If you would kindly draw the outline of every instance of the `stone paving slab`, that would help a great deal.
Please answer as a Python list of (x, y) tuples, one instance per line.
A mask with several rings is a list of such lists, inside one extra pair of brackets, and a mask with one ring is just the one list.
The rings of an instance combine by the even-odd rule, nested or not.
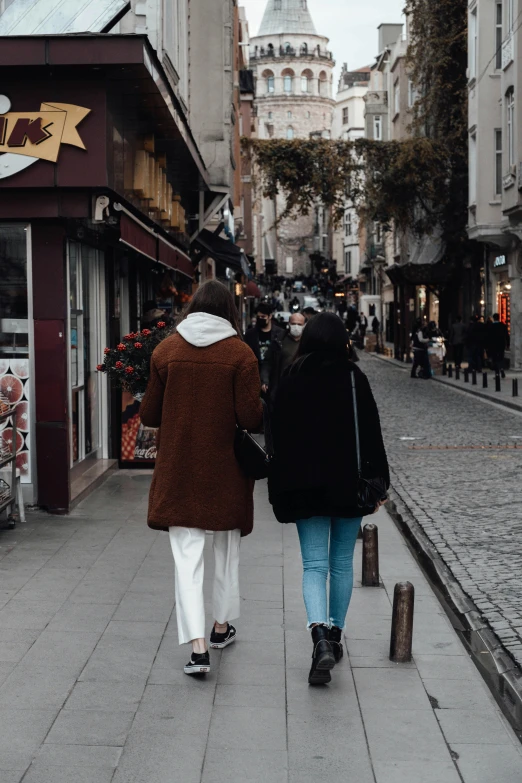
[[(59, 521), (41, 514), (29, 514), (27, 529), (0, 533), (0, 581), (5, 574), (14, 590), (0, 612), (0, 783), (222, 783), (224, 770), (249, 783), (313, 783), (324, 777), (368, 783), (507, 783), (522, 778), (522, 751), (392, 520), (384, 510), (378, 515), (383, 587), (361, 588), (361, 544), (357, 545), (354, 594), (346, 631), (346, 654), (327, 688), (310, 688), (307, 683), (311, 646), (301, 594), (302, 569), (295, 526), (280, 526), (273, 517), (262, 481), (256, 489), (256, 530), (242, 544), (242, 612), (237, 643), (226, 651), (212, 651), (212, 672), (206, 680), (189, 679), (181, 670), (189, 652), (178, 645), (173, 594), (173, 567), (168, 537), (148, 530), (135, 508), (143, 507), (149, 481), (122, 470), (76, 509), (76, 515)], [(417, 594), (413, 662), (400, 666), (388, 661), (392, 598), (394, 582), (408, 578), (414, 582)], [(212, 567), (209, 559), (204, 584), (211, 586)], [(96, 550), (91, 558), (80, 555), (86, 545)], [(212, 555), (209, 535), (206, 556)], [(55, 572), (57, 593), (51, 591)]]

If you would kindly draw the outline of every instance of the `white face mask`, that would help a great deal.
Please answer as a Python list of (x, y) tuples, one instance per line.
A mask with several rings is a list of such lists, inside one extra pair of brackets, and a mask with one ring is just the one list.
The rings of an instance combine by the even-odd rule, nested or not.
[(304, 327), (303, 325), (294, 324), (290, 324), (290, 335), (296, 338), (300, 338), (302, 334)]

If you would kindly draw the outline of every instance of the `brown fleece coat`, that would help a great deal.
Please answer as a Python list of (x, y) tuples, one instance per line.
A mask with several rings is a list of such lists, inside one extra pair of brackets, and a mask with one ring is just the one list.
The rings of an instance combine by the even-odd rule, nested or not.
[(167, 530), (171, 525), (215, 531), (239, 530), (247, 536), (253, 529), (253, 482), (242, 473), (234, 454), (236, 419), (243, 428), (256, 431), (262, 423), (262, 406), (259, 395), (260, 383), (257, 359), (250, 348), (238, 338), (232, 337), (204, 348), (194, 347), (177, 334), (164, 340), (154, 351), (148, 388), (140, 409), (141, 420), (145, 426), (161, 427), (161, 437), (149, 499), (148, 526), (156, 530)]

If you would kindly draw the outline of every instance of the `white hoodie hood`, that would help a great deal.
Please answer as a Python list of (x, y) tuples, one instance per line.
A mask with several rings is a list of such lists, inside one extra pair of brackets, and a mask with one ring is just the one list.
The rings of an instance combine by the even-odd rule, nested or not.
[(232, 326), (229, 321), (220, 317), (206, 313), (192, 313), (178, 325), (177, 331), (187, 342), (196, 347), (200, 348), (207, 347), (230, 337), (237, 336), (237, 332)]

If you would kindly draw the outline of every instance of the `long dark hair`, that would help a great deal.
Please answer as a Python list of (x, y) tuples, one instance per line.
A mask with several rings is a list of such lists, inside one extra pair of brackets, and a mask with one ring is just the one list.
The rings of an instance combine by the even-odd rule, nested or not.
[(349, 335), (342, 321), (335, 313), (320, 313), (309, 320), (305, 327), (300, 341), (295, 360), (296, 362), (311, 354), (316, 354), (322, 356), (326, 359), (348, 358)]
[(238, 336), (242, 339), (239, 314), (232, 295), (226, 286), (222, 283), (216, 280), (209, 280), (201, 285), (193, 296), (192, 300), (185, 309), (180, 320), (185, 320), (190, 314), (197, 313), (206, 313), (223, 318), (229, 322), (237, 332)]

